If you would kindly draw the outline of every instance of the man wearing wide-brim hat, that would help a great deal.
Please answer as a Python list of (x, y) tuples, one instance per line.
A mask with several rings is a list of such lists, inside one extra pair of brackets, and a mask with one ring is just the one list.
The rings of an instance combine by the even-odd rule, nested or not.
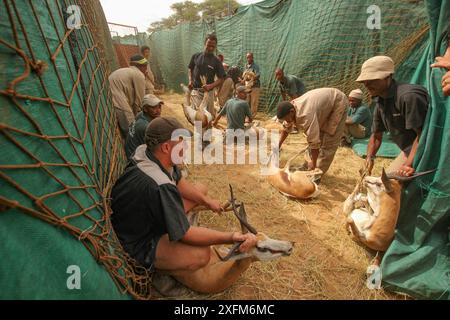
[(402, 151), (387, 170), (388, 172), (395, 173), (405, 176), (410, 176), (415, 172), (413, 164), (429, 105), (429, 97), (425, 88), (419, 85), (405, 84), (397, 83), (393, 78), (395, 66), (393, 61), (390, 57), (384, 56), (376, 56), (369, 59), (363, 64), (360, 76), (356, 81), (364, 84), (371, 96), (375, 99), (376, 105), (374, 110), (372, 132), (367, 151), (367, 166), (370, 173), (373, 167), (375, 156), (381, 145), (384, 132), (389, 132), (393, 141), (397, 144)]

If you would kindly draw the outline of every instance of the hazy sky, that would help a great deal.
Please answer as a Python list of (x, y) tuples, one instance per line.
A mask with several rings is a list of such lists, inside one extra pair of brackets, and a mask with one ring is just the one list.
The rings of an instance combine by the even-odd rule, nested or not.
[[(171, 15), (173, 11), (169, 8), (171, 4), (184, 1), (185, 0), (100, 0), (108, 22), (111, 22), (128, 25), (137, 26), (140, 32), (145, 32), (151, 23), (162, 19)], [(262, 0), (238, 0), (242, 5), (258, 2)], [(190, 0), (197, 3), (202, 2), (202, 0)]]

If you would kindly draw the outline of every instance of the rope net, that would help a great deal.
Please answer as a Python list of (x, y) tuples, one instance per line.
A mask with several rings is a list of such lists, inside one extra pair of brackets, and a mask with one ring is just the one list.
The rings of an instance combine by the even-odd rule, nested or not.
[[(0, 129), (0, 138), (3, 151), (0, 159), (0, 220), (10, 212), (18, 211), (39, 219), (70, 233), (86, 247), (95, 259), (105, 267), (122, 293), (128, 293), (136, 299), (151, 298), (151, 278), (145, 269), (137, 265), (123, 250), (112, 229), (110, 215), (109, 193), (114, 183), (122, 171), (126, 162), (122, 143), (112, 108), (108, 79), (115, 57), (102, 9), (98, 1), (85, 0), (65, 1), (19, 1), (5, 0), (1, 2), (0, 19), (1, 23), (0, 44), (0, 103), (2, 110)], [(68, 28), (66, 22), (78, 18), (73, 16), (74, 12), (67, 13), (70, 5), (77, 5), (81, 10), (79, 28)], [(8, 244), (2, 241), (2, 252), (8, 254)], [(70, 250), (79, 250), (75, 242)]]

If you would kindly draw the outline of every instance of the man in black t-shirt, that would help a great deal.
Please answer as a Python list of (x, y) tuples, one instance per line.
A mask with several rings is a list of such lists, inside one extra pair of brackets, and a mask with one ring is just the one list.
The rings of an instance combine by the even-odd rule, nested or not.
[[(213, 34), (206, 37), (204, 51), (193, 55), (188, 67), (189, 85), (189, 89), (191, 90), (192, 108), (197, 109), (203, 99), (205, 93), (211, 93), (208, 102), (207, 109), (214, 118), (216, 114), (216, 111), (214, 107), (214, 88), (219, 88), (223, 83), (226, 76), (223, 65), (214, 53), (217, 46), (217, 37)], [(206, 84), (202, 84), (201, 77), (206, 77)]]
[(202, 205), (216, 212), (222, 212), (223, 208), (218, 201), (210, 198), (201, 190), (182, 178), (180, 171), (176, 165), (181, 163), (183, 155), (184, 142), (176, 138), (189, 133), (173, 118), (160, 118), (152, 121), (147, 128), (145, 138), (146, 144), (137, 148), (131, 163), (116, 183), (111, 193), (113, 213), (111, 217), (113, 227), (125, 251), (142, 265), (151, 271), (158, 269), (175, 276), (182, 276), (206, 266), (209, 262), (211, 250), (209, 246), (220, 244), (231, 244), (237, 242), (243, 242), (240, 248), (243, 253), (256, 246), (256, 236), (247, 234), (221, 232), (209, 229), (190, 226), (185, 214), (197, 205)]
[(368, 60), (363, 64), (360, 76), (356, 81), (363, 83), (376, 102), (373, 117), (372, 135), (369, 142), (367, 152), (367, 165), (370, 174), (373, 167), (373, 163), (375, 156), (381, 145), (384, 132), (390, 132), (392, 139), (402, 151), (400, 155), (393, 162), (387, 171), (392, 173), (394, 172), (403, 176), (411, 176), (415, 171), (413, 164), (429, 105), (429, 97), (425, 88), (419, 85), (403, 84), (398, 83), (393, 79), (394, 69), (395, 69), (393, 60), (389, 57), (385, 56), (377, 56)]

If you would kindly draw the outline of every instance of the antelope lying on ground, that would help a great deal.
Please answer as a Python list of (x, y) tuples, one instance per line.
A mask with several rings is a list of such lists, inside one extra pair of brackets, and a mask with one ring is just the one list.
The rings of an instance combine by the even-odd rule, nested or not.
[(300, 152), (290, 159), (288, 161), (284, 169), (280, 169), (272, 166), (269, 170), (273, 170), (274, 174), (267, 177), (270, 184), (283, 194), (289, 197), (297, 199), (309, 199), (317, 197), (320, 193), (316, 181), (321, 178), (323, 172), (319, 169), (312, 171), (299, 171), (291, 172), (290, 168), (292, 161), (307, 150), (307, 148), (303, 148)]
[[(411, 177), (401, 177), (393, 175), (386, 175), (384, 168), (381, 177), (374, 177), (362, 175), (361, 181), (357, 185), (353, 192), (344, 203), (343, 212), (348, 216), (347, 223), (347, 230), (353, 234), (354, 239), (371, 249), (383, 252), (387, 250), (393, 239), (401, 204), (400, 200), (402, 187), (400, 182), (405, 182), (424, 175), (434, 172), (435, 170), (415, 174)], [(367, 188), (367, 195), (361, 192), (362, 187)]]
[[(195, 122), (202, 122), (202, 128), (206, 128), (210, 127), (211, 122), (214, 120), (213, 117), (209, 111), (207, 111), (207, 107), (209, 99), (214, 99), (214, 91), (205, 92), (203, 99), (197, 110), (191, 106), (191, 92), (188, 87), (181, 83), (181, 86), (185, 95), (185, 104), (182, 104), (184, 113), (186, 118), (188, 122), (195, 126)], [(202, 77), (202, 83), (206, 83), (205, 79)]]
[(227, 208), (231, 208), (237, 218), (239, 219), (243, 233), (250, 232), (257, 235), (258, 241), (255, 247), (247, 253), (240, 253), (239, 250), (240, 243), (235, 243), (231, 249), (227, 249), (223, 247), (217, 248), (211, 247), (211, 256), (209, 264), (205, 267), (185, 276), (174, 276), (177, 280), (187, 287), (196, 292), (209, 294), (221, 292), (234, 284), (242, 273), (247, 270), (252, 263), (258, 261), (270, 261), (284, 256), (288, 256), (292, 253), (293, 247), (293, 243), (288, 241), (283, 241), (271, 239), (262, 233), (258, 233), (255, 228), (248, 223), (245, 208), (243, 203), (238, 203), (234, 197), (232, 189), (230, 185), (231, 199)]

